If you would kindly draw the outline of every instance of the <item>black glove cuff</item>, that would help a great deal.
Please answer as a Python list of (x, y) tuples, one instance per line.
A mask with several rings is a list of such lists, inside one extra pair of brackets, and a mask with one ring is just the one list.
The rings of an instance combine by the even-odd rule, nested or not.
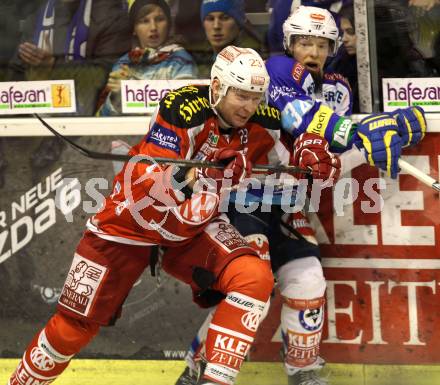
[[(188, 169), (189, 168), (179, 167), (177, 171), (174, 174), (174, 180), (176, 184), (180, 184), (184, 182), (186, 180), (186, 176)], [(186, 199), (190, 199), (192, 196), (193, 191), (192, 190), (188, 185), (185, 185), (182, 189), (181, 187), (181, 192), (184, 194)], [(176, 187), (178, 186), (174, 186), (172, 187)]]

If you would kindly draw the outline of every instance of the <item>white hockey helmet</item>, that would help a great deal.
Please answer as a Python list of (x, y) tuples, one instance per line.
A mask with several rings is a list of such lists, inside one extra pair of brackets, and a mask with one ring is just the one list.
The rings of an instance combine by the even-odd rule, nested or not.
[(268, 88), (270, 79), (263, 60), (259, 54), (254, 50), (250, 48), (240, 48), (231, 45), (226, 47), (219, 52), (213, 65), (211, 71), (211, 84), (216, 77), (220, 82), (220, 97), (215, 104), (217, 104), (221, 97), (225, 96), (229, 87), (233, 87), (241, 90), (253, 92), (260, 92), (264, 94)]
[(288, 49), (291, 43), (292, 36), (311, 36), (327, 38), (333, 42), (333, 46), (330, 55), (334, 56), (338, 50), (340, 42), (339, 35), (339, 30), (335, 21), (332, 15), (328, 10), (316, 7), (308, 6), (300, 6), (287, 18), (283, 24), (283, 33), (284, 37), (283, 42), (284, 48)]

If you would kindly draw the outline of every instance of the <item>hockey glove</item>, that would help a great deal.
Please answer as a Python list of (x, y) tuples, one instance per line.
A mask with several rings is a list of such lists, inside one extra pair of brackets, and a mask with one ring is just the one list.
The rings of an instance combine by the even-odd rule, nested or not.
[(404, 147), (416, 145), (418, 143), (424, 138), (426, 131), (427, 126), (424, 111), (421, 107), (416, 106), (412, 106), (404, 109), (397, 109), (391, 113), (397, 121), (398, 128), (398, 132), (402, 139), (402, 146)]
[(218, 193), (222, 187), (235, 187), (239, 185), (241, 181), (251, 174), (252, 164), (242, 153), (235, 150), (224, 147), (216, 150), (209, 155), (206, 160), (207, 161), (220, 163), (225, 165), (224, 169), (206, 168), (197, 168), (195, 172), (196, 179), (206, 180), (209, 184), (214, 185)]
[(398, 164), (398, 160), (401, 154), (402, 144), (402, 140), (398, 132), (398, 126), (396, 120), (392, 115), (385, 113), (375, 114), (368, 116), (362, 120), (359, 125), (357, 131), (358, 136), (355, 141), (357, 147), (366, 151), (365, 155), (370, 165), (375, 166), (385, 171), (387, 175), (396, 178), (400, 170)]
[(315, 134), (309, 133), (303, 133), (294, 141), (294, 147), (293, 164), (303, 168), (307, 168), (311, 169), (313, 178), (327, 181), (331, 179), (339, 179), (341, 164), (339, 157), (329, 151), (329, 146), (327, 140)]

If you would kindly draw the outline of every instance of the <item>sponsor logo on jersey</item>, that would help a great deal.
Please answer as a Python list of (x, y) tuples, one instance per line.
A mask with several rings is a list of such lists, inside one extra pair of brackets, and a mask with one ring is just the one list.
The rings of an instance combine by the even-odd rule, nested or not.
[(185, 86), (180, 88), (176, 90), (170, 91), (163, 100), (164, 105), (169, 109), (173, 104), (174, 101), (177, 97), (182, 96), (188, 94), (196, 94), (200, 91), (199, 90), (196, 86), (188, 85), (190, 86)]
[(218, 351), (214, 351), (211, 356), (210, 362), (211, 364), (213, 363), (229, 367), (229, 368), (240, 369), (244, 359), (231, 354), (229, 354), (222, 352)]
[(261, 104), (260, 104), (257, 109), (256, 111), (256, 115), (261, 116), (267, 116), (274, 119), (279, 120), (281, 119), (281, 115), (279, 110), (277, 108), (268, 106), (269, 105)]
[(300, 84), (305, 70), (305, 68), (301, 63), (297, 62), (296, 62), (292, 68), (292, 76), (295, 81)]
[(293, 87), (281, 86), (270, 86), (269, 95), (269, 97), (272, 102), (276, 102), (280, 97), (289, 97), (289, 98), (293, 97), (297, 94), (297, 90)]
[(296, 332), (296, 331), (288, 329), (286, 341), (287, 347), (286, 362), (297, 367), (303, 367), (314, 363), (319, 353), (319, 345), (321, 338), (321, 331), (305, 334)]
[(50, 344), (47, 339), (46, 332), (45, 334), (45, 329), (43, 329), (38, 338), (38, 345), (41, 349), (45, 355), (51, 358), (56, 362), (60, 363), (62, 362), (66, 362), (70, 360), (71, 356), (67, 356), (63, 355), (56, 351), (54, 349)]
[[(214, 364), (207, 367), (204, 372), (204, 377), (209, 379), (213, 379), (217, 382), (224, 384), (232, 385), (235, 381), (237, 374), (237, 370), (232, 368), (233, 367), (228, 367), (224, 365), (216, 365)], [(212, 362), (214, 362), (214, 358), (213, 360)]]
[(329, 89), (323, 90), (324, 98), (327, 104), (335, 103), (339, 104), (343, 101), (344, 93), (339, 90), (335, 89), (333, 85), (333, 89)]
[(178, 108), (179, 112), (179, 115), (183, 118), (186, 123), (191, 123), (193, 116), (198, 113), (204, 109), (210, 108), (208, 99), (206, 97), (202, 97), (198, 97), (193, 99), (186, 99), (180, 104)]
[(321, 105), (317, 112), (315, 114), (313, 118), (306, 131), (312, 133), (319, 135), (320, 137), (324, 137), (327, 126), (328, 127), (330, 119), (333, 113), (333, 112), (328, 106)]
[(207, 144), (211, 146), (216, 147), (218, 143), (219, 139), (219, 135), (215, 134), (211, 131), (210, 131), (208, 135)]
[(349, 119), (341, 118), (337, 122), (333, 131), (331, 146), (340, 147), (344, 148), (347, 147), (349, 141), (352, 135), (352, 121)]
[(349, 88), (350, 86), (348, 81), (347, 78), (342, 75), (338, 73), (335, 73), (332, 72), (328, 73), (324, 73), (324, 83), (327, 79), (328, 80), (332, 82), (339, 82), (343, 83), (344, 86)]
[(237, 295), (232, 294), (228, 294), (226, 298), (226, 302), (228, 302), (234, 305), (234, 306), (239, 305), (236, 307), (245, 308), (253, 308), (255, 303), (242, 297)]
[(321, 307), (318, 308), (312, 309), (301, 310), (299, 314), (299, 321), (303, 328), (309, 331), (314, 331), (319, 330), (323, 322), (323, 312)]
[(223, 335), (219, 333), (216, 337), (214, 345), (214, 349), (222, 351), (227, 353), (231, 353), (236, 354), (244, 358), (248, 351), (250, 347), (250, 343), (243, 341), (238, 338), (233, 337), (228, 335)]
[(162, 126), (157, 123), (154, 123), (146, 138), (146, 143), (150, 142), (160, 147), (165, 149), (170, 150), (180, 155), (180, 146), (181, 138), (173, 131)]
[(235, 307), (237, 307), (243, 310), (256, 312), (262, 314), (265, 307), (265, 303), (263, 302), (239, 293), (232, 292), (227, 295), (225, 302)]
[(198, 160), (205, 160), (210, 154), (216, 150), (216, 147), (207, 142), (205, 143), (203, 143), (198, 152), (194, 155), (193, 159)]
[(89, 314), (90, 308), (97, 291), (102, 280), (107, 271), (107, 268), (84, 258), (75, 252), (74, 258), (59, 299), (59, 303), (70, 310), (85, 316)]
[[(12, 380), (7, 384), (14, 385), (20, 385), (24, 384), (28, 385), (47, 385), (53, 383), (54, 379), (54, 376), (48, 377), (44, 377), (40, 374), (41, 375), (36, 376), (35, 372), (26, 364), (22, 360), (18, 366)], [(37, 365), (34, 366), (38, 367)], [(50, 375), (50, 373), (47, 374)]]
[(55, 363), (52, 358), (51, 358), (44, 353), (39, 347), (35, 347), (31, 350), (30, 355), (31, 361), (36, 368), (42, 371), (49, 371), (55, 368)]
[(250, 311), (246, 313), (241, 317), (241, 321), (243, 325), (247, 329), (253, 332), (256, 332), (258, 328), (260, 321), (261, 316), (261, 312), (251, 311)]

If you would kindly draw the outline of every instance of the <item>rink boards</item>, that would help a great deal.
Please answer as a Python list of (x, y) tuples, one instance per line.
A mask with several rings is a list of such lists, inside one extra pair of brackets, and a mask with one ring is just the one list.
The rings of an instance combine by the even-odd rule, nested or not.
[[(363, 166), (353, 171), (352, 176), (359, 184), (358, 198), (353, 202), (341, 202), (326, 191), (318, 217), (314, 216), (328, 285), (326, 303), (327, 313), (323, 331), (322, 355), (328, 360), (332, 378), (343, 379), (358, 378), (362, 381), (354, 384), (373, 385), (371, 381), (401, 377), (396, 384), (415, 379), (414, 385), (440, 383), (435, 365), (440, 362), (440, 328), (439, 289), (440, 279), (440, 201), (437, 194), (408, 175), (401, 174), (397, 182), (385, 178), (386, 188), (379, 192), (385, 203), (380, 213), (365, 213), (363, 209), (371, 200), (364, 190), (366, 180), (382, 176), (374, 169)], [(5, 359), (19, 357), (37, 329), (41, 327), (54, 308), (76, 245), (89, 215), (85, 210), (97, 202), (87, 192), (88, 182), (94, 178), (105, 178), (109, 183), (100, 190), (105, 195), (110, 188), (114, 173), (110, 163), (83, 158), (66, 148), (57, 162), (43, 170), (36, 170), (28, 160), (42, 137), (27, 138), (3, 138), (9, 165), (5, 175), (6, 183), (0, 193), (0, 341), (1, 373), (9, 372), (16, 361)], [(182, 364), (167, 360), (178, 358), (169, 353), (185, 351), (205, 314), (192, 304), (188, 288), (164, 275), (160, 287), (146, 270), (133, 289), (123, 309), (123, 316), (113, 328), (106, 329), (83, 353), (82, 358), (98, 358), (97, 362), (79, 359), (74, 362), (66, 376), (79, 376), (76, 383), (99, 384), (112, 370), (144, 379), (151, 373), (158, 373), (157, 382), (138, 382), (151, 384), (174, 383), (160, 376), (177, 375)], [(264, 370), (255, 374), (263, 366), (255, 362), (245, 363), (253, 385), (262, 377), (264, 384), (270, 385), (281, 378), (279, 324), (280, 300), (275, 296), (269, 317), (263, 322), (250, 357), (251, 361), (265, 361)], [(430, 133), (419, 148), (404, 151), (406, 159), (438, 180), (440, 145), (437, 133)], [(81, 137), (77, 142), (99, 151), (109, 151), (112, 141), (120, 136)], [(65, 204), (60, 207), (55, 198), (55, 186), (67, 177), (79, 183), (78, 193), (68, 184), (64, 185)], [(89, 382), (79, 381), (80, 376), (96, 375)], [(134, 144), (140, 137), (127, 136), (125, 140)], [(143, 359), (164, 360), (159, 363)], [(136, 377), (126, 383), (137, 383)], [(344, 215), (337, 215), (341, 208)], [(243, 374), (242, 383), (247, 383)]]

